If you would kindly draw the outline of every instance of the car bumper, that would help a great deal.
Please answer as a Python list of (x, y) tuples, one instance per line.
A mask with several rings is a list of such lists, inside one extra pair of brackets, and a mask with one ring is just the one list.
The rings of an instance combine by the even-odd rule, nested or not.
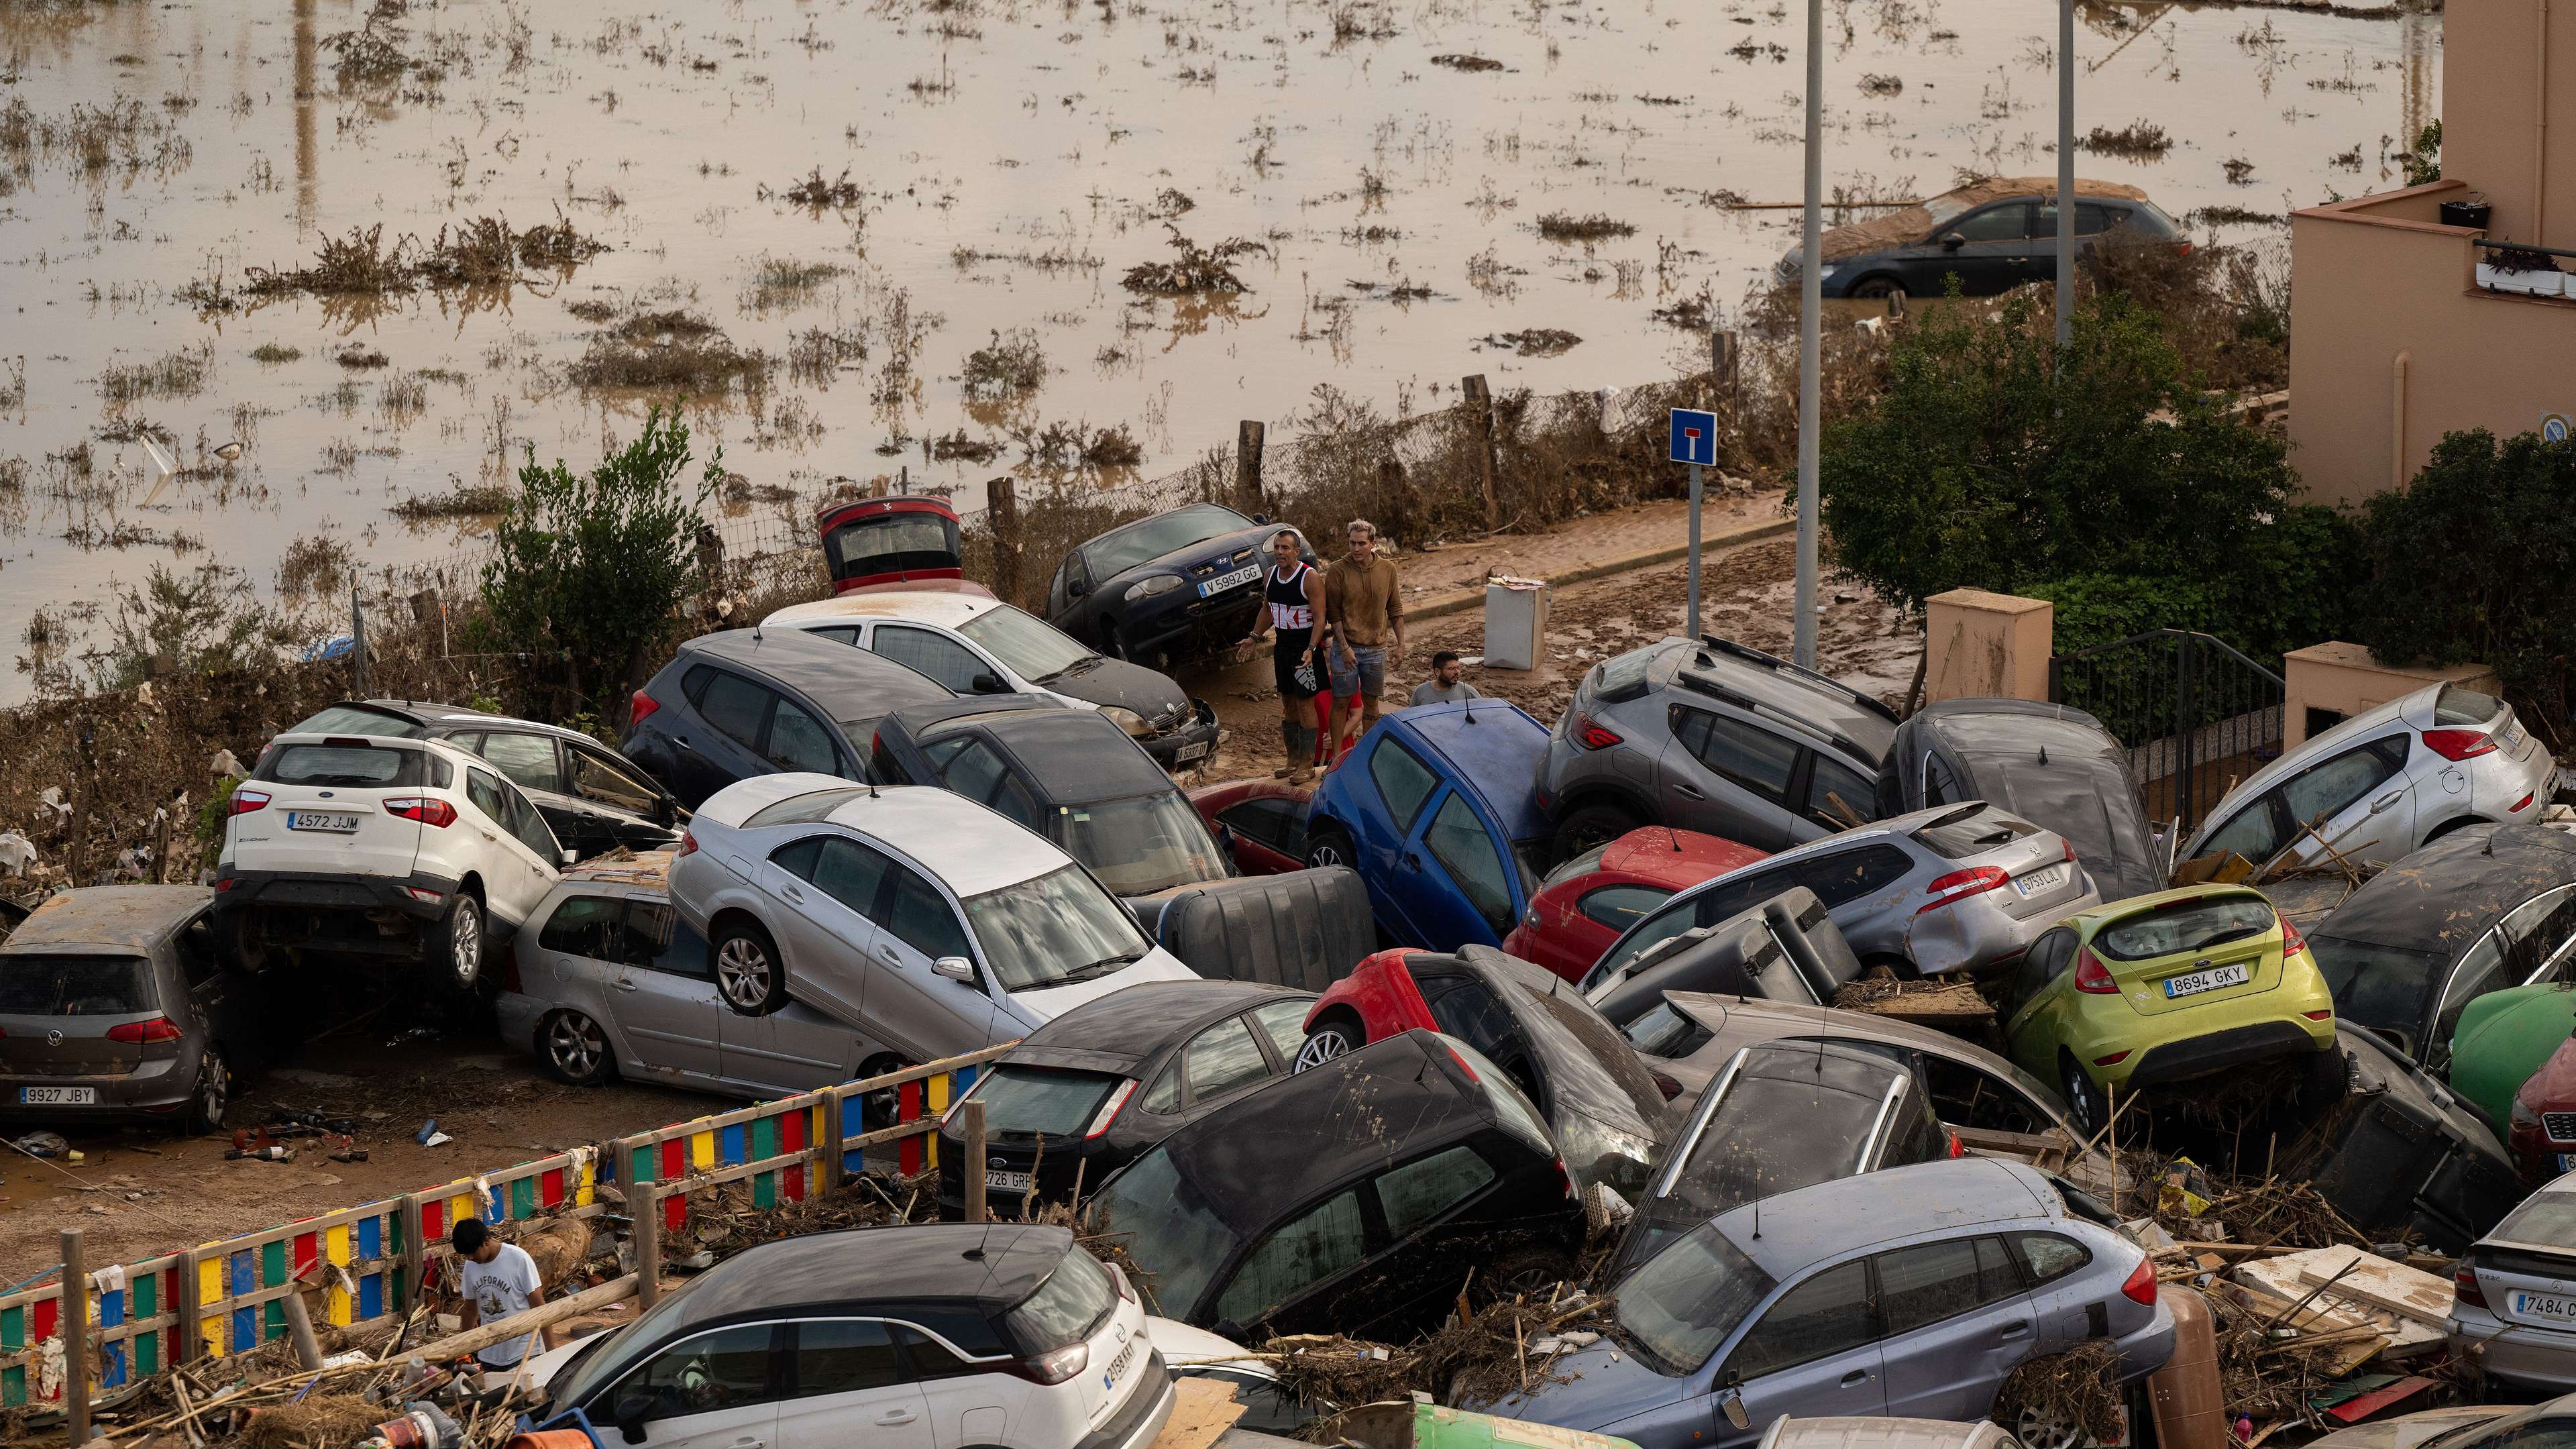
[(2455, 1360), (2475, 1363), (2488, 1375), (2528, 1388), (2554, 1394), (2576, 1391), (2576, 1332), (2505, 1323), (2489, 1311), (2464, 1304), (2456, 1306), (2449, 1323), (2449, 1352)]
[[(169, 1060), (143, 1062), (135, 1072), (115, 1075), (0, 1075), (0, 1121), (15, 1123), (100, 1123), (163, 1117), (179, 1112), (189, 1101), (196, 1087), (196, 1061)], [(92, 1088), (98, 1100), (90, 1104), (28, 1106), (20, 1103), (21, 1088)]]
[(2258, 1022), (2135, 1048), (2125, 1060), (2109, 1066), (2098, 1065), (2098, 1058), (2120, 1049), (2117, 1045), (2083, 1048), (2085, 1059), (2100, 1082), (2125, 1087), (2146, 1087), (2185, 1081), (2278, 1057), (2328, 1050), (2334, 1046), (2334, 1023), (2292, 1018)]
[(1257, 582), (1205, 600), (1195, 598), (1148, 612), (1130, 612), (1118, 623), (1122, 644), (1131, 658), (1166, 650), (1178, 655), (1212, 651), (1233, 645), (1249, 632), (1262, 596)]
[(1137, 741), (1166, 772), (1184, 768), (1196, 768), (1213, 759), (1223, 734), (1212, 705), (1202, 699), (1193, 698), (1190, 722)]
[(2149, 1324), (2115, 1340), (2113, 1346), (2119, 1360), (2118, 1379), (2123, 1382), (2142, 1377), (2164, 1367), (2171, 1358), (2176, 1345), (2177, 1331), (2172, 1311), (2159, 1298)]
[(1073, 1449), (1138, 1449), (1155, 1441), (1169, 1420), (1176, 1404), (1177, 1387), (1158, 1350), (1152, 1350), (1125, 1403), (1103, 1424), (1077, 1442)]
[(514, 991), (504, 991), (495, 998), (493, 1005), (497, 1030), (504, 1043), (524, 1051), (542, 1053), (536, 1035), (538, 1026), (548, 1012), (555, 1009), (558, 1004)]
[[(420, 926), (440, 920), (459, 881), (420, 871), (401, 877), (288, 872), (242, 871), (228, 868), (217, 872), (215, 914), (219, 919), (252, 917), (264, 942), (282, 945), (306, 944), (340, 951), (408, 957), (416, 952)], [(436, 899), (424, 900), (412, 892), (426, 892)]]

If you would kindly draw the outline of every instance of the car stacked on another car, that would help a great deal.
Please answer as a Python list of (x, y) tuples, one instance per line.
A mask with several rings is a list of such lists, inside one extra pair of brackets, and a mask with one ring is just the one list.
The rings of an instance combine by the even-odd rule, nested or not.
[(2054, 831), (2067, 840), (2104, 900), (2118, 900), (2168, 888), (2170, 839), (2160, 843), (2147, 818), (2127, 750), (2091, 715), (2067, 706), (2012, 699), (1960, 698), (1929, 703), (1900, 724), (1877, 782), (1877, 812), (1883, 816), (1979, 799)]
[(1689, 1052), (1699, 1034), (1669, 999), (1673, 992), (1717, 992), (1770, 1001), (1819, 1005), (1835, 1000), (1843, 987), (1862, 977), (1863, 967), (1813, 891), (1797, 887), (1710, 927), (1696, 927), (1664, 940), (1615, 969), (1586, 978), (1584, 997), (1640, 1051), (1654, 1057), (1673, 1057)]
[(684, 641), (672, 660), (634, 695), (622, 744), (628, 756), (655, 774), (683, 804), (692, 806), (739, 780), (781, 771), (807, 771), (864, 781), (870, 741), (881, 716), (904, 705), (950, 700), (952, 692), (902, 663), (795, 630), (750, 628), (717, 632)]
[(1763, 859), (1765, 852), (1714, 837), (1664, 826), (1641, 828), (1562, 861), (1543, 878), (1526, 911), (1502, 945), (1507, 953), (1542, 966), (1569, 981), (1580, 981), (1619, 937), (1675, 892)]
[[(1250, 632), (1259, 609), (1270, 540), (1285, 527), (1216, 504), (1197, 503), (1122, 525), (1071, 549), (1051, 579), (1046, 604), (1048, 622), (1106, 655), (1159, 667), (1168, 659), (1210, 653), (1232, 645)], [(1317, 558), (1300, 534), (1300, 554), (1311, 566)]]
[(1248, 875), (1278, 874), (1307, 868), (1306, 834), (1313, 796), (1312, 787), (1269, 778), (1254, 778), (1193, 787), (1187, 793), (1192, 803), (1229, 852), (1239, 874)]
[(2454, 1272), (2454, 1296), (2449, 1328), (2453, 1354), (2479, 1365), (2484, 1373), (2526, 1389), (2555, 1392), (2576, 1388), (2576, 1228), (2576, 1173), (2544, 1180), (2543, 1185), (2463, 1254)]

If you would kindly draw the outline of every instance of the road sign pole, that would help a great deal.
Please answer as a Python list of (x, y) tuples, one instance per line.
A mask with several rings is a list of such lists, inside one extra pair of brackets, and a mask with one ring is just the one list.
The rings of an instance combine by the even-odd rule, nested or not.
[(1701, 605), (1701, 565), (1703, 466), (1693, 462), (1689, 469), (1688, 555), (1686, 597), (1686, 635), (1694, 644), (1702, 638)]

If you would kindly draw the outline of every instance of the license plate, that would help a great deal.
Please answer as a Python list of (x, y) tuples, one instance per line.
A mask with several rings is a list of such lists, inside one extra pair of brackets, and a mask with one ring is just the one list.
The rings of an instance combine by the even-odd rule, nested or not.
[(987, 1191), (998, 1190), (1017, 1192), (1025, 1192), (1032, 1186), (1030, 1173), (1015, 1172), (987, 1171)]
[(2576, 1299), (2564, 1295), (2544, 1294), (2516, 1291), (2513, 1295), (2513, 1310), (2519, 1315), (2576, 1323)]
[(323, 813), (292, 811), (287, 813), (287, 827), (292, 830), (352, 833), (359, 828), (359, 816), (349, 813)]
[(2556, 1153), (2557, 1170), (2562, 1173), (2576, 1171), (2576, 1153)]
[(1208, 597), (1232, 588), (1252, 582), (1261, 576), (1262, 566), (1254, 563), (1204, 582), (1197, 587), (1202, 597)]
[(94, 1105), (96, 1101), (96, 1089), (91, 1087), (31, 1087), (20, 1088), (19, 1102), (23, 1105)]
[(2032, 899), (2046, 895), (2063, 887), (2071, 877), (2073, 865), (2062, 862), (2014, 878), (2013, 886), (2023, 899)]
[(1210, 752), (1211, 744), (1205, 741), (1183, 745), (1175, 754), (1175, 763), (1187, 763), (1204, 757)]
[(1104, 1387), (1114, 1387), (1131, 1365), (1136, 1355), (1136, 1342), (1132, 1338), (1125, 1348), (1111, 1363), (1104, 1376)]
[(2169, 1000), (2245, 983), (2250, 980), (2250, 967), (2241, 964), (2208, 969), (2166, 979), (2163, 983), (2164, 993)]

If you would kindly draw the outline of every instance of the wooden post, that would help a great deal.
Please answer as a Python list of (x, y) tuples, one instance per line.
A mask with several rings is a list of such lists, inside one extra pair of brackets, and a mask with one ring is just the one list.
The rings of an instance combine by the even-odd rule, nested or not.
[(427, 1195), (416, 1193), (403, 1196), (399, 1210), (402, 1239), (402, 1279), (404, 1296), (400, 1306), (407, 1313), (416, 1309), (427, 1297), (426, 1267), (428, 1246), (424, 1238), (422, 1208)]
[(1496, 490), (1495, 425), (1490, 390), (1485, 377), (1480, 374), (1463, 377), (1461, 385), (1464, 404), (1469, 410), (1470, 422), (1477, 436), (1486, 532), (1491, 533), (1500, 527)]
[(661, 1265), (659, 1196), (653, 1184), (638, 1184), (629, 1188), (627, 1202), (632, 1225), (637, 1284), (638, 1313), (649, 1309), (658, 1301), (658, 1283)]
[(178, 1254), (173, 1305), (177, 1325), (172, 1350), (167, 1356), (172, 1367), (193, 1363), (202, 1351), (200, 1319), (198, 1300), (199, 1259), (197, 1249), (188, 1249)]
[(969, 1097), (959, 1105), (964, 1139), (964, 1160), (960, 1163), (964, 1198), (963, 1220), (970, 1224), (987, 1222), (986, 1188), (986, 1156), (988, 1139), (984, 1101), (979, 1097)]
[(1000, 599), (1020, 603), (1020, 571), (1021, 537), (1013, 477), (1005, 474), (988, 481), (988, 527), (994, 539), (994, 588)]
[(1239, 508), (1247, 514), (1264, 514), (1268, 512), (1263, 490), (1263, 458), (1266, 430), (1265, 424), (1257, 420), (1241, 420), (1236, 455), (1236, 490)]
[(809, 1194), (816, 1195), (839, 1190), (846, 1184), (842, 1170), (843, 1094), (836, 1090), (826, 1090), (821, 1105), (821, 1126), (817, 1133), (815, 1160), (808, 1174)]
[(317, 1371), (323, 1366), (321, 1349), (300, 1290), (290, 1286), (290, 1290), (279, 1302), (288, 1326), (291, 1344), (300, 1366), (307, 1371)]
[(1720, 329), (1711, 332), (1711, 383), (1717, 399), (1732, 403), (1738, 395), (1740, 360), (1740, 343), (1736, 332)]
[(155, 832), (155, 841), (151, 879), (154, 884), (168, 883), (168, 863), (172, 834), (171, 810), (176, 806), (174, 801), (165, 803), (158, 815)]
[(66, 1376), (62, 1387), (68, 1442), (77, 1447), (90, 1439), (89, 1309), (82, 1229), (65, 1229), (59, 1237), (62, 1260), (58, 1330), (65, 1347)]
[(1377, 466), (1378, 501), (1372, 505), (1377, 517), (1385, 520), (1386, 536), (1380, 542), (1391, 548), (1404, 539), (1418, 537), (1420, 521), (1402, 462), (1390, 454), (1379, 459)]

